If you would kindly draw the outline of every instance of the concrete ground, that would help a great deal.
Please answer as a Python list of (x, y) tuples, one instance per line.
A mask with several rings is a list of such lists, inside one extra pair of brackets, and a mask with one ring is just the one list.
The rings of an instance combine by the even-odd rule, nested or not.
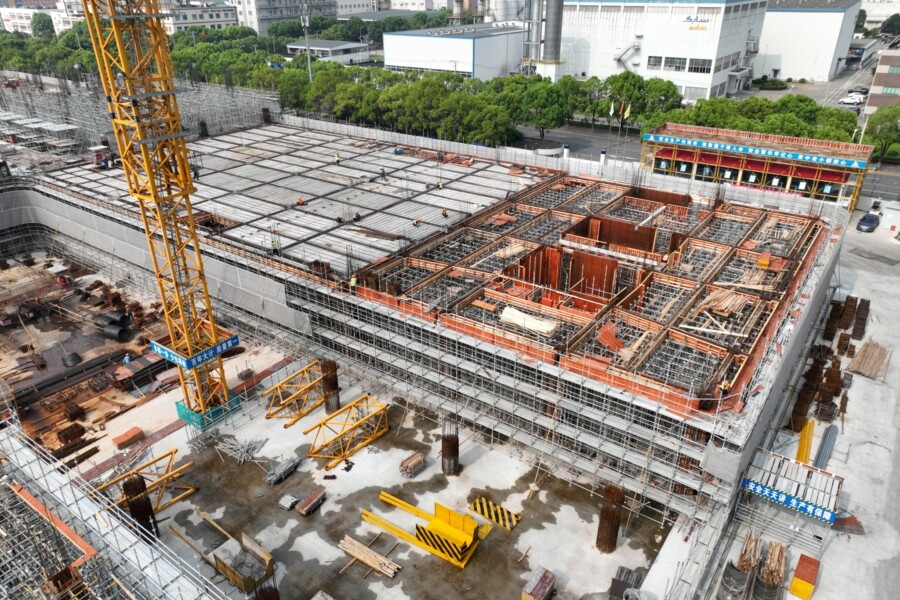
[[(340, 600), (517, 597), (531, 572), (539, 565), (556, 572), (559, 587), (584, 600), (603, 600), (618, 566), (647, 570), (669, 531), (646, 518), (624, 519), (620, 545), (613, 555), (603, 555), (594, 548), (601, 498), (563, 480), (536, 471), (514, 447), (495, 444), (465, 429), (460, 431), (462, 473), (457, 477), (445, 478), (440, 469), (440, 429), (429, 417), (407, 414), (396, 404), (390, 410), (390, 432), (352, 457), (349, 472), (341, 465), (330, 471), (337, 479), (325, 481), (324, 461), (305, 459), (296, 473), (276, 487), (263, 483), (264, 470), (251, 461), (239, 466), (234, 458), (220, 454), (212, 447), (192, 452), (185, 428), (156, 445), (159, 452), (178, 446), (180, 461), (195, 461), (183, 481), (199, 487), (199, 492), (159, 515), (164, 542), (191, 563), (195, 564), (235, 598), (244, 597), (208, 567), (168, 528), (171, 524), (209, 550), (218, 538), (193, 511), (198, 506), (237, 538), (243, 529), (272, 553), (277, 562), (276, 579), (283, 599), (306, 599), (322, 588)], [(464, 571), (401, 540), (389, 557), (403, 568), (394, 580), (366, 572), (369, 568), (356, 564), (343, 574), (338, 572), (350, 559), (337, 546), (344, 534), (368, 544), (379, 530), (361, 520), (360, 511), (366, 508), (413, 533), (417, 519), (378, 500), (381, 489), (431, 513), (435, 501), (467, 514), (466, 504), (482, 495), (524, 516), (511, 533), (496, 526), (476, 551)], [(267, 439), (258, 457), (268, 469), (289, 455), (304, 457), (314, 435), (301, 433), (325, 415), (321, 408), (287, 430), (281, 421), (264, 419), (264, 405), (252, 406), (219, 431), (243, 441)], [(278, 499), (286, 493), (301, 497), (320, 484), (327, 489), (327, 500), (316, 514), (306, 518), (278, 507)], [(400, 462), (414, 450), (427, 453), (428, 468), (412, 480), (403, 479), (397, 468)], [(364, 391), (343, 373), (342, 401), (349, 401)], [(385, 554), (398, 540), (385, 532), (371, 548)], [(254, 362), (252, 351), (238, 358)]]

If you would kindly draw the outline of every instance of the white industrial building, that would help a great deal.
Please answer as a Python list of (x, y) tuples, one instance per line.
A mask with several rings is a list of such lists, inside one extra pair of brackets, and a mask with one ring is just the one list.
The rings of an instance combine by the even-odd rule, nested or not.
[(384, 66), (389, 70), (448, 71), (484, 80), (508, 75), (518, 69), (523, 57), (523, 29), (518, 22), (497, 22), (481, 24), (389, 33), (384, 33)]
[[(346, 65), (368, 62), (370, 58), (369, 47), (367, 43), (341, 41), (337, 40), (309, 40), (309, 53), (318, 60), (323, 61), (337, 62)], [(307, 48), (306, 41), (301, 40), (286, 45), (289, 53), (296, 57), (305, 56)]]
[(792, 78), (796, 80), (803, 78), (812, 81), (829, 81), (846, 67), (856, 21), (862, 0), (769, 0), (759, 45), (759, 53), (754, 60), (754, 71), (757, 76), (765, 75), (782, 79)]
[[(766, 1), (741, 2), (702, 0), (688, 4), (674, 0), (647, 0), (636, 2), (597, 0), (564, 0), (559, 60), (547, 60), (546, 51), (542, 59), (536, 60), (537, 72), (557, 78), (565, 75), (603, 78), (627, 70), (647, 78), (658, 77), (672, 81), (688, 100), (727, 95), (738, 91), (752, 79), (751, 61), (756, 52), (766, 10)], [(543, 40), (552, 38), (552, 28), (548, 27)], [(552, 14), (550, 1), (547, 13)]]
[(234, 6), (207, 4), (198, 5), (176, 4), (168, 11), (169, 15), (164, 20), (165, 29), (170, 35), (178, 31), (184, 30), (191, 26), (198, 26), (213, 29), (222, 29), (230, 25), (238, 25), (237, 10)]
[(297, 19), (303, 15), (337, 16), (337, 0), (226, 0), (226, 3), (235, 7), (237, 11), (238, 24), (250, 27), (261, 36), (267, 35), (269, 26), (275, 22), (290, 19)]
[(900, 14), (900, 0), (863, 0), (860, 8), (866, 12), (866, 17), (864, 25), (867, 29), (877, 29), (891, 16), (895, 14)]
[(59, 35), (72, 28), (75, 23), (83, 20), (83, 15), (79, 13), (68, 13), (61, 10), (0, 7), (0, 20), (4, 30), (11, 32), (20, 32), (32, 35), (31, 22), (35, 13), (47, 13), (52, 20), (55, 33)]

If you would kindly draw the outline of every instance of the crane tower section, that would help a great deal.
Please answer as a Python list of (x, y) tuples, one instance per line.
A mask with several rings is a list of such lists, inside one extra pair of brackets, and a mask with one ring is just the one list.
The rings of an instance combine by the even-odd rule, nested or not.
[(83, 0), (86, 18), (129, 191), (138, 202), (169, 335), (166, 346), (177, 357), (186, 408), (201, 414), (227, 401), (228, 395), (220, 353), (223, 346), (214, 321), (190, 200), (194, 188), (188, 154), (174, 90), (174, 74), (159, 0)]

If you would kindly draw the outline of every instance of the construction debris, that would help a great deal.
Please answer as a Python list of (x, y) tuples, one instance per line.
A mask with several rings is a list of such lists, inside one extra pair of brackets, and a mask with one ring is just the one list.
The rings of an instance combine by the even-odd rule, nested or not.
[(296, 511), (303, 516), (308, 516), (314, 512), (326, 499), (326, 493), (324, 488), (319, 487), (309, 494), (301, 501), (296, 504)]
[(349, 536), (344, 536), (340, 542), (339, 547), (352, 557), (379, 572), (393, 579), (402, 567), (384, 556), (372, 550)]
[(881, 379), (885, 377), (892, 356), (892, 352), (875, 342), (869, 337), (854, 357), (848, 369), (852, 373), (859, 374), (871, 379)]

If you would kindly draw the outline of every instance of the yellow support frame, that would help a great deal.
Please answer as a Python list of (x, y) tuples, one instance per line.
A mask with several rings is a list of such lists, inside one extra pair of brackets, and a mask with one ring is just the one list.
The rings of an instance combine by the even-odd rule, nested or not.
[[(177, 449), (173, 449), (133, 469), (98, 487), (96, 491), (103, 492), (114, 488), (117, 494), (113, 501), (122, 508), (126, 503), (126, 499), (120, 484), (130, 477), (137, 475), (145, 478), (147, 494), (153, 494), (153, 505), (155, 513), (161, 511), (198, 491), (195, 486), (173, 483), (178, 479), (193, 465), (193, 460), (175, 469), (174, 465)], [(174, 494), (170, 499), (165, 499), (167, 492)]]
[(362, 510), (362, 519), (375, 526), (460, 568), (464, 568), (471, 558), (475, 550), (490, 529), (490, 525), (479, 526), (471, 516), (456, 512), (435, 502), (435, 513), (431, 514), (382, 491), (378, 497), (383, 501), (428, 522), (427, 527), (416, 523), (416, 535), (412, 534), (368, 510)]
[[(85, 15), (129, 192), (137, 202), (149, 248), (172, 350), (185, 357), (192, 357), (219, 344), (219, 332), (215, 325), (189, 195), (195, 191), (174, 88), (174, 75), (160, 0), (83, 0)], [(186, 407), (201, 414), (229, 399), (221, 356), (216, 357), (190, 370), (178, 368)]]
[(262, 393), (262, 397), (270, 397), (266, 419), (288, 419), (288, 422), (284, 424), (284, 428), (289, 428), (302, 418), (323, 404), (326, 399), (321, 361), (316, 360), (280, 381)]
[(387, 405), (368, 394), (364, 394), (336, 412), (328, 416), (304, 431), (304, 435), (316, 430), (312, 445), (307, 455), (310, 458), (322, 458), (329, 461), (325, 468), (329, 470), (388, 431)]

